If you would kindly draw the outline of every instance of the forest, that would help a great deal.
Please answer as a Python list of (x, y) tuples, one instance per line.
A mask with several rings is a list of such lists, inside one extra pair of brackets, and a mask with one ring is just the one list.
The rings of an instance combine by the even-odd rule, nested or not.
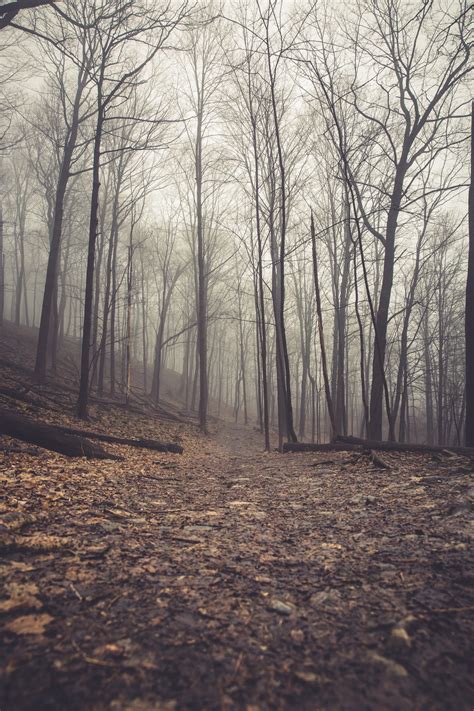
[(465, 0), (0, 0), (0, 472), (1, 628), (0, 708), (154, 711), (189, 709), (472, 709), (472, 529), (474, 502), (474, 109), (472, 98), (473, 7)]

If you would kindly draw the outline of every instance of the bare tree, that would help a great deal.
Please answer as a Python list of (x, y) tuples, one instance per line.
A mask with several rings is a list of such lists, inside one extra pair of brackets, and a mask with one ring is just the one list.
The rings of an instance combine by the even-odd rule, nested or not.
[(193, 113), (194, 120), (192, 125), (187, 120), (186, 125), (187, 136), (190, 142), (193, 158), (194, 182), (193, 188), (196, 272), (196, 291), (197, 357), (199, 365), (199, 423), (202, 431), (207, 432), (208, 403), (209, 397), (208, 368), (208, 321), (210, 256), (209, 233), (212, 223), (211, 212), (207, 205), (214, 191), (212, 183), (210, 189), (206, 191), (205, 180), (212, 166), (206, 155), (213, 118), (212, 110), (221, 81), (220, 48), (214, 26), (205, 15), (199, 26), (191, 31), (186, 53), (189, 62), (187, 74), (188, 81), (187, 98)]
[(168, 224), (164, 229), (164, 237), (159, 236), (155, 243), (154, 274), (157, 282), (158, 296), (158, 325), (156, 331), (153, 372), (151, 395), (157, 405), (160, 400), (160, 391), (165, 330), (172, 300), (176, 286), (187, 264), (177, 257), (177, 225), (171, 218)]
[(467, 446), (474, 446), (474, 101), (471, 107), (471, 175), (469, 193), (469, 256), (466, 292), (465, 333), (466, 347), (466, 422), (465, 437)]
[(281, 449), (283, 436), (285, 433), (289, 441), (296, 441), (297, 437), (294, 429), (290, 370), (285, 323), (285, 267), (288, 214), (286, 164), (281, 131), (281, 106), (278, 101), (277, 90), (278, 71), (283, 57), (284, 45), (277, 13), (278, 0), (269, 0), (265, 9), (259, 8), (259, 17), (263, 32), (263, 52), (266, 60), (272, 121), (271, 129), (275, 138), (277, 171), (273, 170), (272, 180), (273, 184), (272, 213), (269, 224), (273, 272), (272, 294), (274, 309), (276, 340), (276, 356), (280, 444)]
[[(370, 409), (369, 436), (375, 439), (382, 438), (382, 407), (384, 388), (384, 371), (397, 239), (402, 212), (414, 209), (425, 190), (420, 180), (430, 163), (465, 140), (463, 125), (465, 102), (458, 89), (471, 70), (468, 31), (468, 3), (460, 0), (454, 16), (438, 3), (425, 3), (422, 9), (410, 4), (406, 6), (383, 0), (371, 0), (361, 4), (355, 21), (343, 33), (343, 40), (352, 50), (354, 59), (352, 75), (342, 74), (340, 58), (322, 35), (323, 25), (318, 16), (314, 24), (323, 49), (315, 47), (310, 56), (300, 57), (330, 115), (328, 126), (333, 133), (361, 219), (367, 232), (383, 245), (383, 271), (374, 326), (376, 344), (373, 357)], [(348, 105), (355, 114), (358, 129), (351, 145), (347, 144), (343, 113)], [(377, 185), (370, 173), (372, 165), (382, 170), (385, 175)], [(457, 190), (464, 184), (454, 175), (450, 185), (443, 185), (443, 190)], [(361, 149), (366, 153), (364, 163), (359, 162)], [(372, 91), (365, 90), (369, 83)]]
[[(187, 12), (186, 2), (173, 12), (168, 9), (151, 11), (146, 2), (134, 8), (126, 1), (114, 4), (114, 14), (110, 16), (108, 3), (90, 9), (90, 22), (94, 27), (94, 62), (90, 75), (96, 87), (96, 116), (93, 145), (91, 201), (84, 309), (81, 361), (81, 373), (77, 413), (82, 419), (87, 417), (89, 387), (95, 252), (97, 235), (100, 177), (103, 132), (106, 121), (117, 117), (117, 112), (131, 94), (143, 71), (150, 63)], [(137, 49), (146, 45), (146, 52), (140, 54)], [(153, 44), (149, 41), (153, 35)], [(120, 57), (120, 66), (116, 61)]]
[(19, 12), (23, 10), (33, 9), (39, 7), (49, 5), (53, 5), (60, 0), (15, 0), (5, 2), (0, 5), (0, 30), (11, 24)]
[[(51, 229), (49, 254), (42, 306), (35, 365), (35, 378), (40, 382), (44, 381), (46, 375), (48, 348), (52, 318), (54, 298), (57, 290), (58, 267), (63, 226), (66, 193), (71, 174), (81, 124), (89, 118), (90, 114), (86, 107), (88, 96), (89, 72), (92, 60), (92, 53), (85, 33), (79, 29), (71, 34), (69, 24), (62, 16), (55, 21), (31, 31), (39, 38), (55, 69), (56, 89), (61, 102), (61, 109), (64, 120), (63, 134), (61, 140), (58, 175), (55, 191)], [(83, 1), (77, 9), (71, 7), (72, 16), (82, 20), (86, 8)], [(71, 89), (66, 78), (72, 67), (76, 70)]]

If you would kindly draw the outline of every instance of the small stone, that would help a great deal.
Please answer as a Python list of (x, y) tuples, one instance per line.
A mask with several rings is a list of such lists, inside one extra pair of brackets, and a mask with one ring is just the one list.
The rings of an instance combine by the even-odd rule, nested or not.
[(400, 678), (404, 678), (408, 676), (407, 670), (400, 664), (390, 659), (373, 652), (369, 656), (372, 661), (378, 665), (382, 667), (389, 673)]
[(291, 615), (295, 610), (293, 606), (281, 601), (277, 599), (274, 599), (269, 602), (268, 609), (271, 611), (273, 611), (285, 616)]
[(469, 499), (474, 500), (474, 486), (470, 486), (467, 491), (466, 494)]
[(290, 631), (290, 635), (293, 641), (299, 644), (299, 643), (303, 643), (304, 641), (305, 636), (303, 631), (298, 629), (294, 629)]
[(389, 641), (390, 646), (395, 650), (403, 650), (411, 647), (412, 641), (405, 628), (400, 626), (397, 626), (391, 630)]
[(318, 679), (317, 675), (312, 672), (299, 671), (295, 671), (295, 676), (299, 679), (307, 683), (314, 683), (318, 681)]
[(313, 605), (318, 606), (324, 603), (330, 596), (329, 592), (327, 591), (322, 591), (320, 592), (312, 595), (310, 599), (310, 603)]

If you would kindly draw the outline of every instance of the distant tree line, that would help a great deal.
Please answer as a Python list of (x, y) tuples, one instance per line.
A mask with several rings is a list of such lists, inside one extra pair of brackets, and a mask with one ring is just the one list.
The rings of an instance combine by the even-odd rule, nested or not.
[[(38, 329), (35, 376), (38, 383), (55, 376), (67, 343), (80, 344), (78, 415), (87, 418), (90, 395), (145, 399), (158, 408), (167, 398), (180, 399), (206, 432), (210, 415), (258, 425), (268, 450), (272, 431), (283, 441), (320, 441), (342, 434), (449, 445), (474, 442), (474, 383), (472, 185), (468, 218), (472, 9), (466, 1), (349, 0), (346, 4), (262, 2), (213, 3), (87, 0), (42, 3), (23, 1), (0, 6), (2, 34), (0, 236), (0, 316)], [(466, 278), (470, 263), (466, 310)]]

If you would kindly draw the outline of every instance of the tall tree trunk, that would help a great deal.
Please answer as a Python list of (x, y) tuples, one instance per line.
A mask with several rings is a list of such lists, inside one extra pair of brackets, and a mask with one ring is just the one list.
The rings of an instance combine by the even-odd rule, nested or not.
[(79, 73), (75, 97), (72, 112), (69, 132), (66, 138), (56, 189), (55, 197), (53, 223), (46, 275), (38, 338), (35, 367), (35, 379), (39, 382), (43, 382), (46, 376), (48, 344), (54, 293), (57, 280), (58, 264), (64, 212), (65, 198), (73, 155), (77, 140), (80, 120), (79, 115), (83, 91), (86, 83), (86, 73)]
[(117, 328), (117, 324), (120, 324), (118, 311), (119, 311), (117, 279), (117, 262), (118, 240), (118, 232), (117, 237), (114, 241), (112, 255), (111, 282), (110, 320), (109, 377), (110, 377), (109, 390), (111, 396), (115, 396), (116, 378), (116, 364)]
[(5, 296), (5, 287), (4, 283), (5, 269), (4, 240), (4, 232), (3, 211), (3, 207), (0, 202), (0, 327), (3, 327), (4, 318)]
[(143, 389), (146, 396), (148, 392), (148, 340), (147, 317), (147, 312), (146, 307), (147, 303), (144, 266), (143, 255), (143, 251), (141, 251), (141, 299), (142, 329), (142, 349), (143, 371)]
[(118, 219), (117, 215), (118, 207), (118, 190), (114, 197), (114, 201), (112, 209), (112, 216), (109, 239), (106, 268), (103, 308), (102, 329), (100, 347), (98, 377), (98, 391), (101, 396), (104, 390), (105, 370), (107, 351), (107, 343), (108, 325), (111, 308), (111, 302), (116, 296), (111, 294), (112, 282), (113, 260), (114, 252), (118, 238)]
[(196, 215), (198, 283), (197, 284), (197, 350), (199, 362), (199, 425), (202, 432), (207, 433), (208, 394), (207, 327), (207, 281), (204, 236), (202, 187), (203, 181), (202, 158), (202, 131), (203, 109), (200, 105), (198, 116), (198, 121), (195, 151)]
[(242, 303), (242, 297), (240, 289), (240, 282), (238, 288), (238, 306), (239, 328), (239, 343), (240, 377), (242, 385), (242, 393), (244, 412), (244, 424), (248, 425), (247, 395), (246, 372), (246, 357), (244, 339)]
[(402, 444), (407, 441), (407, 426), (408, 400), (408, 363), (406, 360), (403, 366), (403, 386), (401, 395), (400, 412), (399, 435), (399, 440)]
[(393, 280), (395, 253), (395, 242), (404, 178), (407, 169), (406, 160), (403, 155), (397, 167), (385, 235), (385, 244), (382, 283), (380, 291), (374, 331), (375, 342), (372, 367), (372, 379), (369, 412), (369, 421), (368, 434), (370, 439), (378, 441), (382, 439), (384, 385), (385, 375), (385, 361), (389, 312)]
[(260, 321), (258, 297), (258, 291), (257, 276), (255, 273), (254, 284), (254, 295), (255, 321), (256, 330), (255, 335), (255, 346), (254, 350), (255, 356), (255, 370), (256, 374), (255, 385), (255, 393), (257, 409), (257, 419), (260, 431), (263, 435), (264, 430), (263, 413), (262, 388), (262, 375), (260, 349)]
[(161, 379), (162, 361), (162, 356), (165, 322), (166, 316), (163, 317), (163, 310), (162, 312), (159, 325), (156, 336), (155, 345), (154, 361), (152, 386), (151, 395), (157, 405), (159, 404), (160, 398)]
[(427, 444), (434, 444), (434, 427), (433, 404), (432, 381), (432, 369), (429, 344), (429, 331), (428, 310), (426, 310), (423, 321), (423, 343), (424, 357), (425, 379), (425, 398), (426, 420), (426, 438)]
[(132, 312), (133, 269), (133, 224), (130, 234), (130, 242), (128, 248), (127, 275), (127, 298), (126, 321), (125, 350), (125, 401), (127, 405), (130, 399), (131, 385), (131, 354), (132, 336), (131, 332)]
[(349, 202), (347, 198), (346, 203), (346, 214), (344, 224), (344, 243), (343, 266), (342, 273), (336, 318), (337, 326), (337, 350), (335, 418), (337, 431), (347, 435), (346, 381), (345, 383), (345, 362), (346, 350), (347, 306), (349, 287), (350, 268), (351, 258), (351, 251), (350, 247), (352, 243), (350, 229), (350, 211)]
[(101, 275), (103, 256), (105, 245), (105, 222), (106, 210), (105, 206), (108, 200), (108, 179), (104, 193), (104, 205), (100, 212), (100, 216), (98, 238), (98, 246), (95, 270), (95, 281), (94, 296), (93, 319), (92, 350), (94, 357), (94, 362), (91, 377), (91, 386), (93, 387), (97, 384), (98, 370), (98, 365), (100, 353), (100, 347), (98, 334), (99, 330), (100, 288)]
[(268, 24), (266, 24), (266, 49), (274, 127), (280, 176), (280, 238), (279, 253), (276, 265), (276, 282), (278, 298), (274, 300), (275, 308), (275, 318), (277, 350), (277, 371), (280, 375), (279, 391), (283, 410), (279, 414), (279, 422), (285, 430), (288, 441), (296, 442), (297, 438), (294, 428), (291, 389), (291, 379), (285, 325), (285, 270), (286, 248), (287, 214), (286, 173), (280, 130), (279, 118), (276, 99), (275, 84), (276, 80), (271, 61), (270, 45), (268, 30)]
[(59, 305), (59, 309), (60, 327), (58, 337), (59, 345), (63, 344), (65, 327), (64, 322), (67, 300), (67, 284), (65, 275), (69, 273), (70, 238), (68, 239), (66, 245), (63, 263), (63, 269), (61, 283), (61, 293)]
[(363, 324), (360, 312), (359, 303), (359, 292), (357, 268), (357, 254), (356, 247), (354, 244), (353, 260), (354, 282), (355, 304), (355, 311), (358, 325), (360, 344), (360, 367), (361, 389), (361, 396), (363, 408), (363, 412), (361, 430), (361, 437), (367, 436), (367, 430), (369, 418), (369, 412), (367, 395), (366, 378), (365, 340)]
[(258, 297), (257, 301), (258, 307), (258, 319), (260, 342), (261, 374), (262, 388), (262, 399), (264, 444), (266, 452), (270, 450), (269, 419), (269, 392), (267, 366), (267, 336), (265, 306), (263, 271), (263, 244), (261, 228), (260, 183), (259, 158), (257, 140), (257, 132), (256, 121), (253, 113), (251, 92), (249, 87), (249, 94), (251, 110), (252, 130), (252, 139), (254, 166), (255, 200), (255, 212), (257, 243), (257, 267)]
[(471, 178), (469, 192), (469, 246), (468, 269), (466, 291), (466, 310), (465, 314), (466, 374), (465, 399), (466, 408), (465, 431), (466, 446), (474, 446), (474, 101), (471, 107)]
[(103, 109), (99, 98), (98, 110), (94, 143), (93, 156), (92, 183), (91, 203), (87, 260), (83, 326), (81, 356), (81, 364), (79, 394), (77, 409), (78, 415), (81, 419), (86, 419), (88, 415), (90, 356), (90, 350), (92, 330), (92, 319), (94, 276), (95, 250), (97, 235), (100, 180), (100, 163), (102, 134), (104, 119)]
[(322, 313), (318, 268), (318, 263), (316, 241), (316, 237), (313, 214), (311, 211), (311, 235), (312, 245), (313, 263), (314, 281), (316, 300), (318, 323), (318, 327), (321, 351), (321, 360), (326, 398), (327, 407), (331, 426), (331, 440), (338, 434), (332, 398), (331, 393), (325, 346)]
[[(51, 370), (55, 375), (57, 371), (58, 349), (59, 314), (58, 292), (60, 272), (56, 281), (52, 305), (52, 309), (49, 342), (49, 354), (51, 365)], [(60, 256), (59, 261), (60, 263)]]

